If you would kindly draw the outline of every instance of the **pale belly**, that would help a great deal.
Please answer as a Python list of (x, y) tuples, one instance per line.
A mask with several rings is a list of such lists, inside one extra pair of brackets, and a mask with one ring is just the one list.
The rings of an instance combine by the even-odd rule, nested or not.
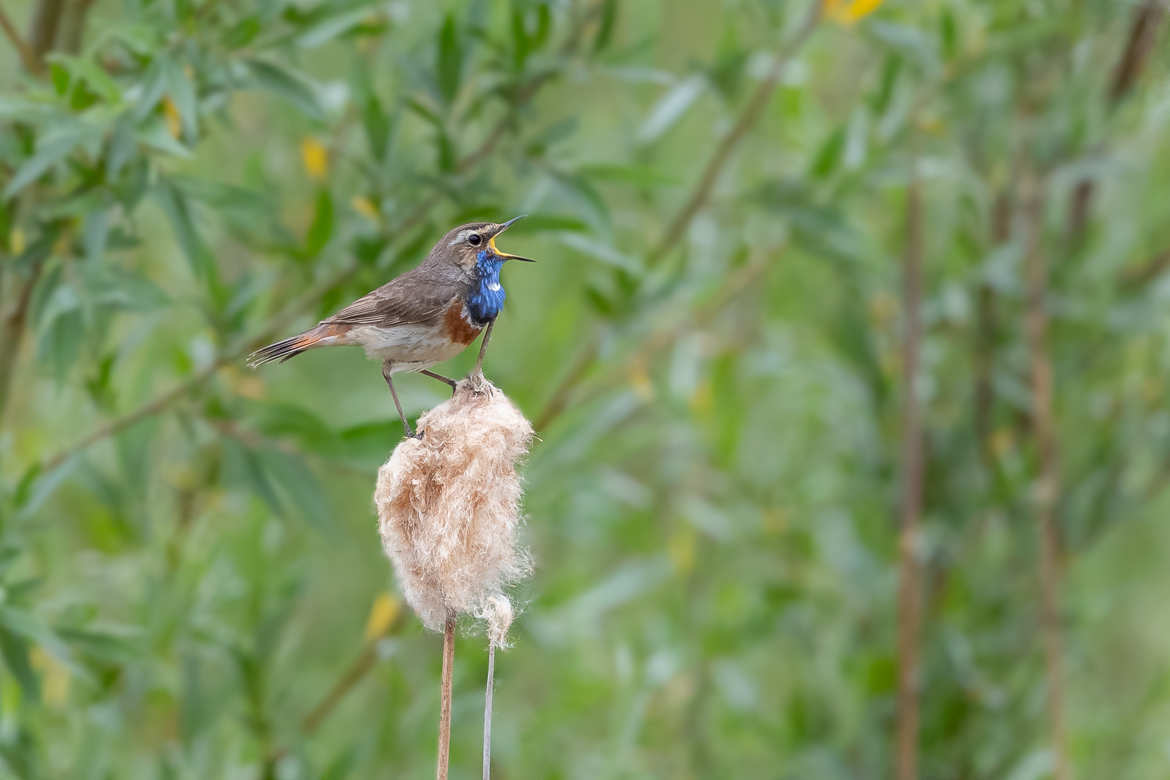
[(387, 328), (371, 325), (354, 326), (346, 335), (344, 343), (360, 345), (371, 359), (391, 363), (390, 373), (421, 370), (456, 356), (466, 348), (465, 344), (454, 342), (444, 334), (441, 327), (418, 325), (403, 325)]

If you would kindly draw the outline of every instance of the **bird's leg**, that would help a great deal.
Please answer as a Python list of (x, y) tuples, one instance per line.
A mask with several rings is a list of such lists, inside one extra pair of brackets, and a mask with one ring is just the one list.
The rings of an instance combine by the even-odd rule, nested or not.
[(417, 372), (442, 382), (450, 386), (451, 387), (453, 395), (456, 389), (457, 382), (450, 378), (425, 369), (422, 369)]
[(382, 373), (391, 393), (394, 403), (399, 414), (403, 425), (406, 437), (413, 438), (422, 438), (421, 434), (416, 436), (405, 415), (392, 381), (389, 362), (384, 362)]
[(494, 318), (486, 326), (481, 343), (481, 345), (473, 373), (482, 377), (482, 365), (494, 324)]

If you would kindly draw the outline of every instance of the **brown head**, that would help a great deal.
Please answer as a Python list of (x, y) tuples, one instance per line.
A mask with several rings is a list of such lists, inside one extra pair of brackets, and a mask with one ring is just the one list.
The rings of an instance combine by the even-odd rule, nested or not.
[(502, 252), (495, 245), (496, 238), (521, 217), (516, 217), (503, 223), (479, 222), (468, 223), (450, 230), (433, 248), (428, 259), (431, 263), (452, 264), (465, 273), (470, 274), (475, 271), (477, 264), (488, 262), (493, 265), (509, 260), (520, 260), (533, 263), (531, 259)]

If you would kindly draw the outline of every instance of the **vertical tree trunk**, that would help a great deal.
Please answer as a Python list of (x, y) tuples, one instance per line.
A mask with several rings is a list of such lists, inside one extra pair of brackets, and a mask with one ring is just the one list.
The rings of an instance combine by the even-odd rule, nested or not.
[(1059, 601), (1060, 580), (1056, 509), (1059, 494), (1058, 451), (1053, 409), (1053, 387), (1047, 307), (1049, 269), (1044, 244), (1044, 199), (1041, 184), (1033, 179), (1025, 196), (1024, 208), (1029, 231), (1026, 264), (1027, 305), (1025, 326), (1029, 352), (1032, 424), (1037, 456), (1036, 476), (1032, 498), (1039, 539), (1040, 612), (1045, 656), (1050, 739), (1056, 780), (1069, 780), (1071, 773), (1064, 722), (1063, 645)]
[(896, 773), (897, 780), (911, 780), (917, 777), (917, 742), (919, 718), (919, 649), (921, 625), (921, 577), (917, 551), (922, 500), (923, 466), (921, 409), (916, 390), (921, 346), (922, 206), (916, 159), (912, 163), (906, 201), (906, 243), (903, 268), (903, 297), (904, 325), (902, 364), (903, 371), (901, 513), (899, 544), (898, 639), (899, 669), (898, 683)]

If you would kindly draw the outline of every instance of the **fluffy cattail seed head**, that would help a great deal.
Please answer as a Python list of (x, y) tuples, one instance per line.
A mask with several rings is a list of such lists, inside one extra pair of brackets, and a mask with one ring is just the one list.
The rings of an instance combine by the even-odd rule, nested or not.
[(503, 646), (513, 609), (503, 591), (530, 572), (530, 556), (517, 544), (522, 489), (515, 465), (527, 452), (533, 433), (530, 423), (501, 391), (479, 377), (460, 381), (452, 398), (423, 415), (417, 422), (424, 438), (403, 440), (380, 469), (374, 495), (383, 547), (392, 561), (406, 599), (428, 628), (441, 631), (448, 611), (471, 614), (486, 620), (492, 645)]
[(487, 599), (478, 612), (477, 617), (485, 621), (490, 644), (494, 647), (501, 648), (507, 647), (507, 635), (514, 616), (513, 608), (509, 599), (501, 594), (495, 594)]

